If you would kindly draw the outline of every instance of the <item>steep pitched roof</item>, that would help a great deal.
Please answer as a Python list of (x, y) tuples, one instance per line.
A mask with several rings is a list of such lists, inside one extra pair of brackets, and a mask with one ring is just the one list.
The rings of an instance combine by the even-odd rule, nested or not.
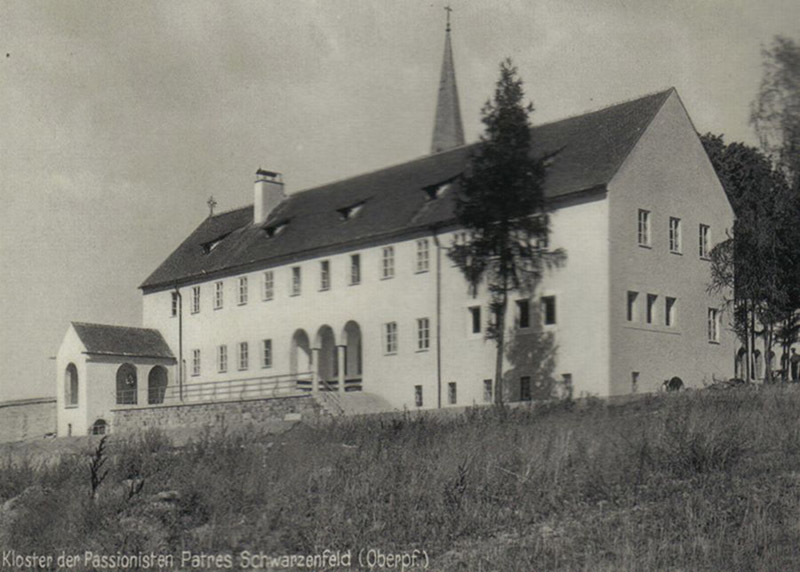
[(141, 357), (174, 359), (172, 352), (159, 331), (151, 329), (73, 322), (72, 325), (81, 341), (89, 354), (132, 357)]
[[(457, 190), (457, 181), (477, 144), (472, 144), (290, 195), (270, 215), (264, 225), (253, 225), (253, 207), (246, 207), (207, 218), (139, 287), (146, 291), (262, 265), (266, 266), (302, 258), (312, 251), (334, 247), (355, 246), (366, 241), (454, 222), (454, 194)], [(544, 192), (551, 199), (607, 185), (665, 101), (675, 90), (671, 89), (597, 111), (534, 127), (532, 131), (532, 153), (538, 157), (556, 153), (547, 173)], [(356, 215), (348, 218), (341, 214), (357, 204), (361, 206)], [(432, 198), (436, 187), (445, 190)]]

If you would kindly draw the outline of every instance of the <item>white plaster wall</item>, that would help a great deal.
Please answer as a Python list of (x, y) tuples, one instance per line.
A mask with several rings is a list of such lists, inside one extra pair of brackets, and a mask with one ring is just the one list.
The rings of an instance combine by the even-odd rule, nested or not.
[[(416, 273), (416, 238), (394, 243), (395, 255), (395, 278), (381, 279), (382, 244), (273, 268), (274, 282), (274, 298), (268, 301), (262, 300), (263, 270), (247, 273), (249, 292), (247, 305), (238, 305), (238, 275), (224, 278), (224, 306), (213, 310), (214, 280), (201, 284), (201, 307), (199, 313), (191, 314), (191, 286), (182, 287), (183, 303), (183, 358), (186, 363), (186, 384), (286, 374), (290, 373), (290, 354), (292, 335), (300, 328), (306, 332), (312, 347), (317, 346), (315, 339), (322, 326), (331, 326), (336, 344), (342, 344), (344, 326), (351, 320), (357, 322), (361, 329), (364, 390), (384, 395), (396, 406), (406, 405), (408, 391), (419, 379), (426, 383), (435, 378), (434, 334), (435, 330), (435, 248), (430, 240), (431, 266), (428, 272)], [(144, 295), (144, 326), (161, 330), (177, 357), (177, 318), (171, 317), (171, 291), (163, 291)], [(429, 317), (431, 324), (431, 349), (425, 352), (416, 352), (416, 318)], [(393, 321), (398, 323), (398, 352), (393, 355), (383, 355), (383, 325)], [(356, 253), (361, 255), (361, 284), (349, 285), (350, 255)], [(273, 365), (268, 369), (261, 368), (261, 341), (272, 339)], [(248, 341), (250, 358), (249, 368), (245, 371), (238, 370), (238, 343)], [(330, 261), (331, 286), (327, 291), (320, 291), (320, 260)], [(302, 291), (300, 296), (290, 296), (292, 266), (301, 266)], [(228, 345), (228, 371), (220, 374), (217, 369), (217, 347), (222, 344)], [(201, 375), (192, 376), (192, 349), (201, 349)]]
[[(567, 372), (572, 375), (575, 394), (607, 394), (608, 376), (608, 280), (607, 206), (603, 193), (592, 197), (585, 197), (563, 204), (551, 213), (551, 248), (563, 248), (567, 254), (565, 266), (547, 273), (535, 293), (529, 295), (532, 310), (538, 308), (540, 296), (556, 296), (556, 325), (543, 327), (540, 331), (553, 335), (556, 363), (551, 375), (560, 381)], [(481, 288), (477, 301), (471, 297), (461, 272), (443, 255), (444, 306), (443, 321), (443, 404), (447, 404), (447, 383), (457, 381), (459, 404), (484, 403), (483, 380), (494, 378), (495, 350), (494, 342), (470, 335), (468, 308), (480, 302), (485, 323), (489, 312), (486, 288)], [(506, 324), (513, 325), (516, 313), (515, 301), (526, 296), (520, 292), (510, 296)], [(515, 368), (508, 398), (518, 399), (518, 378), (526, 373), (526, 368)], [(519, 331), (524, 344), (535, 343), (535, 337)], [(506, 371), (516, 365), (506, 361)], [(538, 317), (532, 312), (532, 321)]]
[[(69, 426), (72, 425), (72, 435), (85, 435), (87, 430), (87, 374), (85, 349), (71, 324), (70, 325), (59, 348), (56, 358), (56, 374), (55, 385), (57, 421), (57, 436), (69, 436)], [(78, 405), (67, 407), (65, 402), (66, 370), (69, 363), (74, 363), (78, 373)]]
[[(728, 377), (733, 375), (733, 334), (723, 327), (719, 344), (709, 343), (707, 335), (707, 309), (721, 305), (721, 297), (707, 294), (706, 288), (710, 280), (710, 262), (699, 258), (699, 223), (711, 225), (712, 246), (726, 237), (725, 232), (733, 225), (733, 213), (728, 201), (677, 94), (673, 92), (649, 126), (609, 186), (611, 233), (611, 394), (617, 395), (631, 392), (631, 372), (640, 372), (638, 391), (656, 391), (665, 378), (677, 375), (688, 385), (698, 387), (716, 377)], [(637, 241), (637, 220), (639, 208), (651, 211), (651, 248), (639, 247)], [(669, 217), (680, 217), (682, 229), (682, 255), (669, 252)], [(677, 324), (673, 327), (664, 326), (664, 296), (677, 297)], [(628, 290), (639, 292), (640, 319), (631, 323), (627, 322), (627, 294)], [(652, 325), (643, 323), (647, 292), (658, 296), (656, 321)], [(721, 323), (725, 327), (732, 317), (727, 313), (722, 316)]]
[[(262, 300), (263, 270), (248, 273), (248, 304), (238, 305), (238, 275), (224, 278), (224, 306), (213, 310), (214, 280), (201, 284), (201, 312), (191, 314), (191, 286), (181, 287), (183, 306), (183, 351), (187, 384), (286, 374), (290, 373), (291, 340), (295, 331), (303, 328), (314, 348), (316, 335), (324, 324), (333, 328), (336, 344), (342, 344), (345, 324), (352, 319), (361, 326), (364, 390), (381, 395), (396, 407), (414, 408), (414, 385), (423, 386), (424, 408), (437, 406), (436, 317), (436, 246), (430, 233), (395, 242), (395, 278), (381, 280), (382, 244), (272, 268), (275, 287), (273, 300)], [(599, 238), (607, 235), (607, 210), (601, 196), (572, 204), (553, 213), (551, 243), (569, 251), (566, 266), (546, 278), (539, 293), (557, 295), (558, 325), (551, 329), (557, 340), (559, 362), (553, 373), (558, 377), (571, 372), (577, 392), (604, 393), (608, 382), (607, 338), (601, 334), (608, 331), (607, 241)], [(483, 380), (494, 376), (494, 344), (469, 333), (468, 307), (476, 304), (461, 273), (441, 251), (442, 286), (442, 405), (447, 407), (447, 383), (458, 383), (457, 406), (483, 402)], [(144, 326), (161, 330), (177, 357), (177, 318), (171, 316), (171, 291), (163, 291), (144, 295)], [(416, 239), (428, 238), (430, 246), (429, 272), (416, 273)], [(398, 324), (398, 352), (389, 356), (384, 353), (384, 325), (390, 321)], [(417, 318), (430, 319), (430, 348), (421, 352), (417, 347)], [(349, 286), (350, 254), (361, 255), (361, 284)], [(272, 339), (273, 366), (267, 370), (260, 367), (262, 339)], [(290, 296), (291, 267), (297, 265), (302, 269), (302, 295)], [(238, 343), (244, 341), (249, 343), (250, 362), (247, 371), (238, 370)], [(320, 290), (320, 260), (330, 261), (331, 287), (326, 292)], [(217, 347), (222, 344), (228, 345), (228, 371), (220, 374), (217, 368)], [(192, 376), (192, 349), (201, 350), (201, 375)], [(484, 323), (488, 317), (488, 302), (484, 288), (478, 301), (482, 306)], [(439, 236), (443, 248), (452, 244), (452, 232)], [(509, 309), (509, 324), (513, 319), (514, 297)], [(532, 306), (538, 304), (538, 295), (532, 296)]]
[(97, 419), (104, 419), (112, 430), (114, 421), (113, 410), (119, 407), (116, 403), (116, 375), (120, 366), (125, 363), (130, 363), (136, 368), (137, 376), (137, 405), (146, 406), (148, 402), (148, 376), (152, 368), (158, 365), (165, 367), (168, 377), (168, 387), (175, 385), (175, 367), (158, 360), (147, 358), (140, 358), (93, 356), (88, 359), (86, 363), (88, 382), (90, 388), (86, 408), (87, 422), (84, 435)]

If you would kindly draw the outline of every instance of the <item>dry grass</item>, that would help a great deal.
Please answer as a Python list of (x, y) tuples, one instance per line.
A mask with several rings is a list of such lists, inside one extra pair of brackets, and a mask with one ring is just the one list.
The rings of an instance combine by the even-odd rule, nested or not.
[(152, 432), (133, 439), (111, 438), (108, 443), (110, 473), (93, 500), (86, 458), (66, 458), (52, 465), (0, 462), (0, 501), (23, 495), (0, 519), (0, 544), (20, 550), (58, 552), (155, 550), (176, 554), (185, 549), (208, 552), (262, 551), (275, 554), (313, 553), (326, 549), (427, 550), (436, 570), (781, 570), (798, 568), (800, 555), (800, 392), (792, 388), (660, 395), (612, 408), (596, 401), (578, 407), (562, 404), (537, 408), (470, 410), (462, 416), (411, 415), (339, 421), (319, 426), (300, 425), (278, 436), (243, 431), (207, 430), (183, 447), (176, 448), (162, 435)]

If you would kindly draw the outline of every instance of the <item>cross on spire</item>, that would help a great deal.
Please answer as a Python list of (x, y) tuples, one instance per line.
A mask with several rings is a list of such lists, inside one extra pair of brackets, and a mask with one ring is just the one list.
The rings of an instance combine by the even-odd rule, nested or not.
[(214, 208), (218, 205), (214, 198), (212, 194), (208, 199), (207, 204), (209, 208), (209, 217), (213, 216), (214, 212)]
[(442, 65), (431, 149), (431, 153), (436, 153), (464, 145), (464, 135), (459, 103), (451, 44), (450, 29), (450, 16), (452, 9), (449, 5), (444, 8), (447, 15), (447, 23), (444, 54)]

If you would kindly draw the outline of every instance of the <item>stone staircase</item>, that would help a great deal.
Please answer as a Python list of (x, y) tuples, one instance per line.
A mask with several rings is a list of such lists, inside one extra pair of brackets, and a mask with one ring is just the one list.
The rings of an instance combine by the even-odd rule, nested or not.
[(367, 392), (348, 392), (320, 391), (315, 394), (315, 401), (320, 405), (323, 415), (334, 416), (354, 416), (390, 412), (394, 410), (388, 401), (381, 397)]

